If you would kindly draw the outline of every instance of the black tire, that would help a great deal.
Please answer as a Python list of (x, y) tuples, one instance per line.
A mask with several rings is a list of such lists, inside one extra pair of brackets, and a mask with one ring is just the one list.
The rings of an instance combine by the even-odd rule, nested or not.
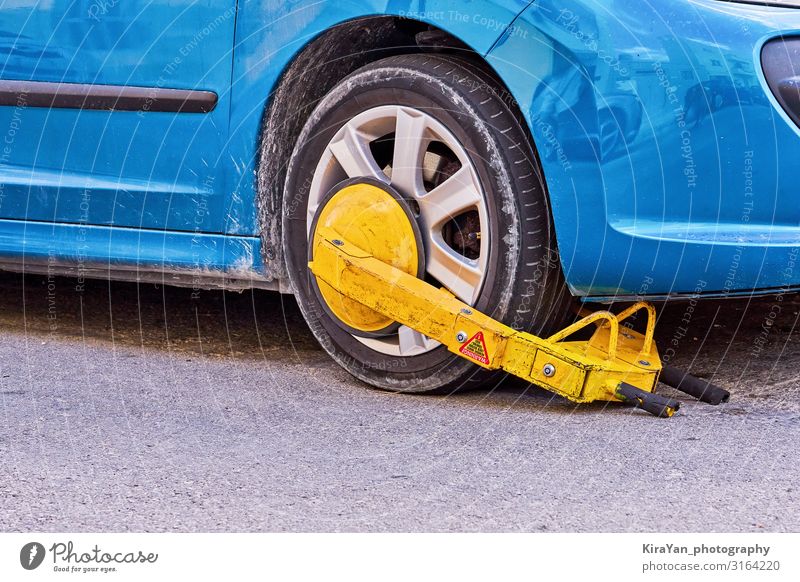
[(321, 100), (306, 124), (298, 140), (288, 167), (284, 196), (284, 250), (289, 276), (298, 302), (308, 324), (325, 350), (350, 373), (375, 387), (404, 392), (444, 392), (496, 382), (500, 377), (450, 353), (442, 346), (424, 354), (408, 357), (389, 356), (368, 348), (332, 322), (312, 288), (307, 263), (307, 236), (306, 211), (312, 174), (330, 139), (345, 123), (361, 111), (384, 104), (404, 105), (420, 109), (446, 126), (466, 150), (478, 174), (485, 193), (493, 244), (482, 290), (475, 304), (476, 308), (517, 329), (545, 335), (564, 322), (570, 297), (560, 268), (541, 169), (518, 111), (487, 72), (469, 61), (450, 56), (415, 54), (386, 58), (356, 70)]

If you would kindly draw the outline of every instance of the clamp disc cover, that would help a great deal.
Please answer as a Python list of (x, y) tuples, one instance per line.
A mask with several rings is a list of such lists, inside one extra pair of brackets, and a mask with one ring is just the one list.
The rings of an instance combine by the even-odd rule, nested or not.
[[(332, 188), (319, 205), (310, 230), (309, 260), (314, 261), (313, 253), (319, 242), (318, 230), (323, 227), (329, 227), (350, 243), (369, 253), (375, 258), (409, 274), (417, 277), (424, 273), (424, 250), (420, 231), (408, 201), (392, 187), (376, 179), (356, 178), (343, 181)], [(382, 337), (395, 332), (400, 325), (391, 319), (338, 292), (334, 287), (312, 275), (313, 287), (328, 315), (342, 328), (355, 335), (365, 337)]]

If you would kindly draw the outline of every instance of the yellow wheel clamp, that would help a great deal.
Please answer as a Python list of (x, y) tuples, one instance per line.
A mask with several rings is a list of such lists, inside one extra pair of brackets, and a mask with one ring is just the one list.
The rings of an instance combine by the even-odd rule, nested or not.
[[(662, 367), (654, 338), (656, 313), (653, 305), (640, 301), (616, 315), (608, 311), (594, 312), (546, 339), (510, 328), (465, 304), (444, 288), (436, 288), (416, 276), (424, 272), (421, 238), (410, 204), (390, 187), (373, 179), (347, 180), (336, 187), (319, 206), (310, 231), (309, 269), (313, 272), (315, 289), (332, 317), (348, 329), (373, 333), (401, 323), (446, 346), (451, 352), (489, 370), (500, 369), (578, 403), (601, 401), (620, 401), (637, 406), (659, 417), (671, 417), (681, 403), (653, 393), (659, 380), (712, 404), (728, 401), (728, 392), (673, 368)], [(621, 324), (638, 311), (646, 312), (647, 322), (644, 335)], [(592, 324), (596, 328), (588, 341), (569, 341), (570, 335)]]

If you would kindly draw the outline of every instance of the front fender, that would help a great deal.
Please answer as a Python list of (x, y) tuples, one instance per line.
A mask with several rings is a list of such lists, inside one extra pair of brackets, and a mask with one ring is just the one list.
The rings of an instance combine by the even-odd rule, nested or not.
[(760, 70), (760, 47), (767, 38), (800, 29), (800, 10), (701, 0), (665, 0), (654, 4), (633, 0), (537, 0), (518, 18), (487, 58), (507, 84), (527, 120), (542, 160), (566, 279), (575, 294), (598, 298), (692, 294), (698, 289), (723, 296), (757, 289), (794, 288), (800, 286), (800, 269), (793, 268), (800, 242), (800, 207), (796, 203), (796, 160), (800, 158), (798, 130), (775, 105)]

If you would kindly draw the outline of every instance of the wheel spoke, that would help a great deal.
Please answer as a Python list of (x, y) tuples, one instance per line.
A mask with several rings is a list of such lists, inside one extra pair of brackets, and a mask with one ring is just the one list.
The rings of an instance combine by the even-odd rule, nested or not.
[(421, 333), (407, 326), (403, 325), (398, 330), (399, 349), (400, 355), (412, 355), (416, 352), (427, 351), (439, 343), (429, 338)]
[[(468, 154), (462, 145), (440, 121), (424, 112), (405, 105), (383, 105), (364, 111), (354, 117), (334, 136), (315, 171), (308, 200), (308, 224), (309, 230), (321, 201), (333, 186), (345, 178), (369, 177), (390, 184), (405, 196), (414, 198), (413, 209), (420, 211), (417, 217), (426, 255), (426, 274), (467, 303), (474, 303), (482, 286), (488, 254), (489, 239), (486, 202), (483, 197), (483, 189)], [(400, 326), (397, 333), (378, 338), (356, 337), (358, 341), (376, 352), (401, 357), (409, 357), (427, 353), (439, 346), (438, 342), (405, 326)], [(445, 223), (469, 210), (476, 210), (481, 235), (478, 259), (471, 259), (456, 251), (445, 242)], [(457, 158), (459, 169), (427, 193), (425, 186), (429, 160), (425, 157), (433, 141), (440, 142), (442, 147), (433, 148), (431, 162), (432, 180), (449, 173)], [(373, 146), (372, 142), (386, 137), (394, 134), (393, 148), (383, 141)], [(475, 228), (474, 220), (470, 217), (470, 228)]]
[(378, 166), (370, 150), (368, 141), (352, 126), (347, 125), (339, 139), (330, 143), (329, 149), (349, 178), (362, 177), (371, 177), (387, 182), (387, 177)]
[(426, 137), (427, 123), (424, 114), (403, 108), (399, 108), (397, 113), (396, 122), (391, 183), (402, 193), (408, 196), (418, 196), (424, 189), (422, 182), (422, 173), (423, 157), (429, 141)]
[(468, 166), (464, 166), (444, 182), (419, 199), (420, 212), (427, 229), (431, 229), (470, 208), (477, 206), (482, 200), (477, 180), (472, 169)]
[(482, 274), (476, 261), (469, 259), (449, 248), (441, 237), (429, 237), (427, 248), (427, 254), (426, 269), (429, 274), (437, 279), (449, 289), (453, 294), (464, 302), (471, 303), (481, 282)]

